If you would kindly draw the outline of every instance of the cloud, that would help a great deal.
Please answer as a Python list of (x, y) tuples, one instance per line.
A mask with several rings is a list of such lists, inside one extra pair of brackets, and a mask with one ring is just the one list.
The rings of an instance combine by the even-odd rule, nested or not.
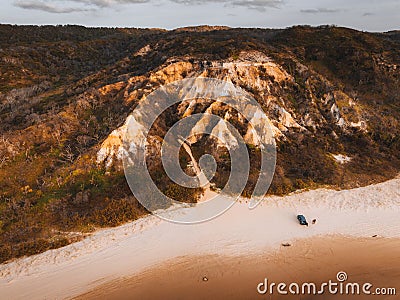
[(90, 5), (102, 8), (105, 7), (109, 7), (114, 5), (123, 4), (128, 4), (145, 3), (150, 1), (148, 0), (66, 0), (66, 1), (79, 3), (83, 4)]
[[(40, 0), (18, 0), (14, 2), (14, 6), (25, 9), (34, 10), (38, 10), (50, 13), (59, 13), (57, 14), (80, 12), (95, 11), (101, 8), (109, 7), (115, 5), (121, 4), (144, 3), (149, 2), (149, 0), (58, 0), (54, 1)], [(75, 3), (75, 5), (72, 4)]]
[(265, 10), (266, 7), (271, 7), (278, 8), (283, 2), (284, 1), (274, 0), (236, 0), (230, 3), (235, 6), (241, 6), (253, 9), (258, 9)]
[(363, 17), (372, 16), (376, 14), (369, 12), (367, 12), (362, 15)]
[(72, 7), (64, 7), (40, 1), (17, 1), (13, 3), (17, 7), (24, 9), (34, 10), (38, 10), (50, 13), (55, 13), (59, 14), (68, 13), (79, 12), (90, 11), (92, 10), (88, 8)]
[[(89, 11), (95, 11), (103, 8), (112, 7), (116, 8), (116, 5), (146, 3), (155, 0), (51, 0), (18, 0), (14, 2), (14, 6), (25, 9), (38, 10), (50, 13), (69, 13)], [(246, 7), (251, 9), (264, 10), (268, 7), (274, 7), (276, 8), (283, 4), (284, 0), (168, 0), (179, 4), (194, 5), (198, 5), (210, 3), (222, 3), (228, 6), (235, 6)]]
[(315, 9), (304, 9), (300, 10), (300, 12), (305, 13), (315, 14), (324, 13), (336, 13), (341, 11), (340, 9), (336, 9), (322, 8), (319, 8)]
[(227, 5), (228, 6), (238, 6), (245, 7), (253, 9), (264, 10), (268, 7), (274, 7), (276, 8), (283, 4), (284, 0), (169, 0), (176, 3), (191, 5), (198, 5), (210, 3), (223, 3)]

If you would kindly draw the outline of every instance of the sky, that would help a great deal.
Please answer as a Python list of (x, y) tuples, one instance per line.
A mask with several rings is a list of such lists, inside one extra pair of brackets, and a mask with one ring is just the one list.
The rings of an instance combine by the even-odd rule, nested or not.
[(366, 31), (387, 31), (400, 29), (400, 0), (1, 0), (0, 23), (7, 24), (76, 24), (88, 26), (123, 27), (145, 27), (170, 29), (187, 26), (202, 25), (223, 25), (235, 27), (285, 28), (294, 25), (316, 25), (331, 24), (353, 28)]

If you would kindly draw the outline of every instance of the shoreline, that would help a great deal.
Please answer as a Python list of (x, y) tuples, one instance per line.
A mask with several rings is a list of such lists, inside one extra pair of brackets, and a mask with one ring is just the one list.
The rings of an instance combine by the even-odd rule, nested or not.
[[(219, 217), (208, 222), (192, 225), (181, 225), (164, 221), (154, 216), (148, 216), (122, 226), (99, 231), (79, 242), (34, 256), (22, 258), (0, 266), (0, 294), (7, 298), (17, 299), (70, 298), (80, 295), (103, 284), (125, 276), (130, 276), (178, 257), (217, 255), (227, 256), (256, 255), (280, 248), (282, 243), (292, 243), (296, 240), (305, 240), (310, 238), (337, 235), (347, 236), (355, 238), (365, 238), (375, 236), (387, 238), (400, 238), (400, 223), (398, 219), (400, 208), (400, 177), (382, 183), (356, 189), (339, 191), (322, 189), (304, 192), (282, 197), (269, 197), (255, 209), (249, 211), (245, 198)], [(316, 217), (317, 223), (308, 227), (300, 226), (296, 218), (296, 214), (304, 214), (310, 221)]]
[[(203, 299), (252, 299), (274, 297), (271, 299), (298, 299), (303, 296), (307, 299), (363, 299), (367, 297), (373, 299), (396, 299), (400, 291), (400, 251), (400, 239), (370, 238), (356, 238), (340, 236), (327, 236), (296, 240), (289, 246), (282, 246), (278, 249), (257, 255), (243, 256), (226, 256), (218, 255), (178, 257), (146, 270), (134, 276), (121, 278), (104, 284), (75, 298), (75, 300), (114, 299)], [(300, 287), (304, 283), (315, 283), (317, 294), (322, 284), (331, 281), (338, 282), (336, 277), (338, 272), (345, 272), (347, 276), (345, 283), (358, 283), (361, 287), (368, 282), (372, 284), (370, 292), (375, 293), (376, 288), (394, 288), (396, 295), (362, 295), (362, 287), (359, 295), (351, 295), (330, 294), (329, 289), (324, 289), (321, 295), (308, 294), (307, 289), (304, 295), (293, 295), (287, 290), (288, 294), (282, 295), (275, 289), (267, 289), (265, 294), (259, 294), (256, 287), (267, 279), (268, 287), (273, 282), (277, 284), (284, 283), (288, 286), (292, 283), (297, 283)], [(373, 255), (375, 259), (368, 259)], [(265, 286), (260, 287), (265, 290)]]

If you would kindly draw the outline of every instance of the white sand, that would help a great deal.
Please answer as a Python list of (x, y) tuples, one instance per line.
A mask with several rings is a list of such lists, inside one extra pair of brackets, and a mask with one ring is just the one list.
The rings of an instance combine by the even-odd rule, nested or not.
[[(2, 299), (60, 299), (73, 297), (113, 279), (136, 274), (145, 269), (173, 258), (188, 255), (206, 255), (210, 254), (239, 255), (263, 252), (274, 249), (283, 242), (320, 235), (338, 234), (357, 237), (369, 237), (373, 235), (384, 237), (400, 237), (400, 177), (383, 183), (353, 190), (335, 191), (322, 189), (295, 194), (285, 197), (271, 197), (253, 210), (249, 210), (246, 203), (237, 203), (223, 215), (215, 219), (201, 224), (191, 225), (182, 225), (166, 222), (152, 216), (115, 228), (99, 231), (83, 241), (55, 250), (51, 250), (35, 256), (19, 259), (8, 264), (0, 265), (0, 294)], [(296, 214), (303, 214), (310, 220), (317, 218), (317, 224), (308, 227), (300, 226), (296, 219)]]
[(351, 157), (345, 156), (347, 155), (337, 154), (338, 155), (333, 154), (332, 155), (336, 161), (342, 164), (344, 164), (351, 161)]

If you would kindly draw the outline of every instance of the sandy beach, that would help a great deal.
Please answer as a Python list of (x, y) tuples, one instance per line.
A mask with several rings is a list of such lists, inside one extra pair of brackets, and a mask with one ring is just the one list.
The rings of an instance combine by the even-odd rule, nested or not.
[[(365, 299), (366, 295), (330, 295), (327, 290), (323, 295), (280, 295), (276, 290), (269, 294), (262, 295), (257, 292), (257, 285), (266, 279), (279, 283), (283, 282), (288, 285), (293, 282), (301, 284), (305, 282), (312, 282), (320, 286), (324, 282), (331, 280), (336, 280), (337, 273), (345, 271), (348, 277), (347, 282), (364, 283), (370, 283), (374, 286), (371, 291), (378, 287), (394, 287), (400, 293), (400, 239), (370, 238), (351, 238), (340, 236), (330, 236), (328, 237), (315, 237), (307, 239), (294, 241), (290, 246), (282, 246), (278, 249), (264, 254), (245, 256), (225, 256), (215, 255), (192, 257), (180, 257), (145, 271), (138, 275), (128, 278), (122, 278), (101, 286), (76, 298), (76, 300), (107, 299)], [(372, 299), (398, 299), (400, 295), (367, 295)]]
[[(347, 271), (350, 279), (371, 280), (371, 283), (385, 287), (400, 282), (399, 266), (400, 224), (399, 220), (400, 204), (400, 178), (357, 189), (338, 191), (322, 189), (298, 193), (283, 197), (268, 197), (257, 209), (249, 210), (245, 199), (238, 203), (220, 217), (204, 223), (193, 225), (181, 225), (163, 221), (152, 215), (119, 227), (98, 231), (83, 241), (37, 255), (16, 260), (0, 266), (0, 295), (5, 299), (69, 299), (90, 292), (82, 298), (89, 298), (95, 295), (105, 295), (109, 292), (119, 292), (115, 282), (122, 282), (140, 295), (154, 284), (154, 278), (169, 278), (162, 284), (175, 287), (185, 295), (185, 290), (199, 289), (199, 298), (210, 296), (200, 285), (206, 283), (212, 287), (210, 291), (228, 292), (232, 295), (242, 295), (240, 289), (249, 298), (256, 297), (256, 285), (266, 276), (273, 276), (273, 280), (304, 280), (308, 278), (321, 281), (335, 277), (338, 271)], [(298, 225), (296, 214), (304, 214), (308, 220), (316, 219), (317, 223), (308, 227)], [(156, 298), (163, 289), (152, 289)], [(230, 289), (220, 288), (226, 282)], [(202, 276), (211, 277), (203, 283)], [(383, 296), (378, 299), (397, 299)], [(269, 295), (264, 295), (265, 299), (271, 299)], [(281, 244), (291, 244), (287, 248)], [(305, 297), (295, 299), (314, 299)], [(139, 281), (139, 289), (135, 287)]]

